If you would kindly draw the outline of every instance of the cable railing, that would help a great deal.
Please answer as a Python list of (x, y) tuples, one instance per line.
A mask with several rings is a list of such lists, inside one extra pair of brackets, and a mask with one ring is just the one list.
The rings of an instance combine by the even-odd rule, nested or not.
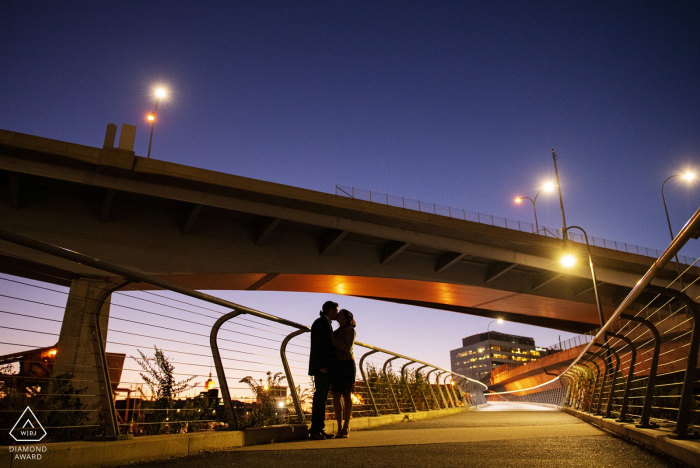
[(567, 389), (561, 405), (621, 422), (633, 423), (642, 428), (666, 427), (673, 430), (673, 438), (691, 438), (700, 430), (700, 375), (698, 361), (700, 342), (700, 308), (697, 302), (700, 297), (689, 296), (691, 288), (699, 279), (683, 278), (690, 266), (678, 277), (665, 287), (651, 285), (652, 279), (667, 265), (677, 252), (692, 237), (696, 237), (700, 226), (700, 208), (618, 307), (604, 326), (578, 341), (586, 345), (564, 372), (547, 383), (526, 389), (488, 394), (487, 398), (511, 398), (532, 395), (551, 390), (551, 385), (559, 384)]
[[(335, 195), (348, 198), (352, 198), (404, 209), (443, 216), (493, 226), (555, 238), (562, 238), (561, 229), (557, 228), (551, 228), (539, 225), (539, 231), (534, 224), (527, 222), (510, 219), (434, 203), (429, 203), (422, 201), (354, 187), (335, 184)], [(591, 236), (588, 243), (593, 246), (655, 258), (660, 257), (661, 251), (654, 249), (597, 237)], [(586, 244), (583, 235), (577, 233), (569, 232), (566, 236), (575, 243)], [(695, 263), (695, 258), (678, 255), (678, 261), (683, 264), (690, 265)]]
[[(16, 276), (0, 274), (0, 433), (1, 443), (11, 442), (8, 432), (26, 407), (31, 406), (52, 440), (108, 440), (136, 436), (232, 429), (273, 424), (308, 422), (314, 381), (308, 376), (309, 330), (307, 326), (35, 240), (0, 230), (1, 239), (71, 262), (96, 269), (97, 276), (79, 278), (68, 266), (56, 271), (53, 284), (26, 279), (48, 274), (28, 267), (16, 267)], [(356, 342), (356, 350), (364, 349), (354, 393), (353, 418), (483, 405), (485, 385), (444, 368), (365, 343)]]

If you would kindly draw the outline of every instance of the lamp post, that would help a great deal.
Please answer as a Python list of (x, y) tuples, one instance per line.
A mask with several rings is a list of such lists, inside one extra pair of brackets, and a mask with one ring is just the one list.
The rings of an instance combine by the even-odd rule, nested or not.
[[(597, 281), (588, 238), (585, 230), (577, 226), (571, 226), (563, 230), (565, 241), (567, 231), (571, 229), (578, 229), (583, 233), (586, 243), (591, 274), (593, 282), (593, 288), (601, 327), (605, 325), (605, 321), (597, 285)], [(575, 263), (575, 257), (569, 253), (561, 259), (561, 263), (567, 267), (572, 267)]]
[(559, 196), (561, 210), (563, 227), (562, 228), (562, 236), (565, 242), (567, 239), (567, 233), (566, 235), (567, 230), (564, 211), (563, 201), (557, 166), (557, 156), (552, 148), (552, 153), (554, 165), (557, 184)]
[[(665, 179), (662, 184), (661, 193), (668, 225), (671, 241), (674, 237), (671, 224), (664, 193), (664, 187), (666, 182), (675, 177), (681, 177), (688, 182), (694, 180), (695, 174), (689, 171), (683, 174), (676, 174), (672, 175)], [(681, 273), (678, 256), (676, 253), (675, 257), (679, 281), (682, 289), (684, 288), (681, 276)]]
[(151, 147), (155, 120), (157, 111), (158, 104), (160, 99), (166, 97), (166, 90), (163, 88), (159, 88), (155, 90), (156, 102), (154, 112), (148, 116), (148, 119), (151, 123), (151, 129), (150, 134), (148, 151), (147, 158), (150, 158)]
[(539, 229), (536, 210), (536, 202), (539, 195), (542, 191), (549, 192), (553, 189), (553, 184), (547, 182), (543, 187), (543, 188), (538, 191), (535, 196), (534, 199), (529, 197), (516, 197), (515, 200), (516, 203), (520, 203), (524, 200), (528, 200), (532, 203), (533, 207), (535, 221), (536, 229), (536, 233), (539, 234)]

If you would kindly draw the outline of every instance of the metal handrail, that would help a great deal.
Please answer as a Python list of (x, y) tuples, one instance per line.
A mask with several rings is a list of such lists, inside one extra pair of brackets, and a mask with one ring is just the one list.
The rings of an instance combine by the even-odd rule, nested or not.
[(667, 248), (637, 283), (630, 292), (622, 301), (611, 316), (571, 364), (560, 375), (549, 381), (529, 388), (502, 392), (492, 392), (488, 395), (508, 394), (534, 390), (553, 383), (566, 373), (570, 372), (582, 359), (585, 354), (592, 353), (591, 349), (596, 341), (605, 338), (605, 334), (609, 331), (615, 321), (622, 317), (624, 312), (639, 296), (651, 283), (653, 279), (669, 262), (685, 244), (690, 238), (696, 236), (700, 227), (700, 209), (698, 209), (680, 231)]
[[(303, 333), (312, 331), (310, 327), (201, 292), (184, 287), (172, 282), (154, 277), (62, 247), (31, 238), (0, 228), (0, 239), (35, 250), (123, 277), (128, 283), (143, 283), (169, 290), (200, 300), (228, 308), (233, 310), (219, 317), (210, 333), (210, 344), (224, 403), (226, 417), (230, 426), (237, 427), (237, 420), (231, 402), (231, 397), (217, 343), (217, 333), (225, 322), (243, 314), (247, 314), (298, 329), (286, 337), (281, 346), (280, 353), (288, 382), (293, 388), (293, 380), (286, 358), (285, 349), (290, 339)], [(452, 375), (457, 376), (481, 385), (487, 390), (487, 386), (482, 383), (438, 366), (362, 342), (355, 342), (356, 345), (393, 356), (391, 360), (396, 359), (406, 359), (415, 363), (423, 364)], [(295, 389), (292, 389), (291, 394), (299, 420), (303, 422), (303, 414), (300, 401)], [(104, 346), (100, 351), (104, 360)], [(109, 421), (109, 425), (114, 427), (114, 421)]]

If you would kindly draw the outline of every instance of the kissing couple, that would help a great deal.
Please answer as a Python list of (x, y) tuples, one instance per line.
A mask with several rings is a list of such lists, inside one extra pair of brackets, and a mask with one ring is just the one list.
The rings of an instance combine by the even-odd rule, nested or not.
[[(349, 434), (349, 422), (352, 411), (352, 398), (356, 377), (356, 369), (353, 352), (353, 347), (356, 335), (355, 330), (356, 324), (352, 313), (346, 309), (338, 310), (338, 303), (328, 301), (323, 304), (319, 319), (315, 320), (311, 328), (311, 342), (309, 362), (309, 373), (313, 378), (315, 389), (312, 407), (312, 423), (309, 431), (311, 440), (323, 440), (327, 438), (347, 438)], [(338, 431), (335, 435), (325, 434), (325, 424), (326, 402), (329, 390), (333, 392), (333, 404)], [(338, 321), (339, 327), (333, 331), (332, 320)]]

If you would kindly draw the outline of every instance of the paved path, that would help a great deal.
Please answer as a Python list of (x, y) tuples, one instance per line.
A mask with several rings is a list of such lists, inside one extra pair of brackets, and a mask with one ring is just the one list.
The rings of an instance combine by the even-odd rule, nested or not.
[(572, 467), (576, 466), (619, 467), (662, 467), (675, 466), (672, 461), (615, 437), (568, 414), (543, 407), (505, 403), (488, 405), (480, 410), (437, 419), (399, 424), (350, 433), (349, 439), (318, 441), (302, 441), (240, 448), (229, 451), (204, 454), (179, 459), (130, 465), (135, 467), (182, 468), (211, 468), (239, 466), (248, 468), (281, 466), (289, 467), (327, 466), (338, 467), (422, 467), (426, 466), (447, 467)]

